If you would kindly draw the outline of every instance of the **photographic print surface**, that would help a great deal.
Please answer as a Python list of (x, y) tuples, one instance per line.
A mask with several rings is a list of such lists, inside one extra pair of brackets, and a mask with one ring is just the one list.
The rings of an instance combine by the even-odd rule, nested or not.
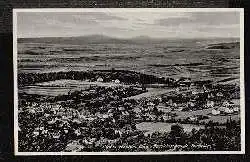
[(90, 154), (101, 153), (128, 154), (138, 153), (147, 154), (210, 153), (244, 153), (244, 104), (243, 57), (242, 44), (243, 37), (242, 10), (238, 9), (135, 9), (67, 9), (49, 10), (43, 9), (17, 10), (13, 13), (14, 27), (14, 66), (16, 83), (15, 88), (15, 130), (16, 154), (33, 153), (37, 154), (62, 152), (66, 154), (77, 154), (81, 153)]

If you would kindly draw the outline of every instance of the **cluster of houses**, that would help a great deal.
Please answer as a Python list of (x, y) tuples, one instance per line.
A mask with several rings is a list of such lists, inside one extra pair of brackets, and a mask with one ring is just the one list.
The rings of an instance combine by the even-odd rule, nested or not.
[[(123, 86), (119, 87), (93, 87), (86, 91), (81, 91), (80, 93), (68, 94), (69, 98), (52, 102), (42, 102), (36, 101), (27, 102), (23, 105), (19, 107), (19, 115), (33, 115), (37, 121), (41, 122), (43, 124), (35, 125), (33, 126), (32, 135), (33, 138), (51, 138), (57, 140), (61, 139), (64, 136), (72, 136), (76, 139), (84, 134), (88, 136), (87, 132), (91, 132), (88, 126), (96, 124), (100, 126), (105, 125), (109, 125), (114, 133), (121, 135), (128, 130), (132, 131), (132, 122), (151, 121), (169, 121), (176, 118), (176, 111), (193, 111), (205, 109), (211, 109), (211, 114), (214, 115), (239, 113), (239, 106), (231, 101), (225, 99), (224, 94), (220, 91), (216, 91), (216, 92), (204, 85), (198, 86), (191, 82), (189, 78), (178, 81), (178, 85), (174, 91), (164, 95), (146, 98), (142, 98), (134, 102), (120, 99), (146, 92), (132, 87), (127, 88)], [(82, 141), (81, 140), (80, 145), (90, 145), (101, 141), (89, 136)], [(188, 121), (197, 121), (206, 119), (206, 116), (199, 115), (189, 116)], [(69, 149), (79, 144), (79, 142), (74, 141), (66, 147)], [(19, 132), (26, 131), (26, 126), (21, 124), (19, 127)], [(130, 125), (126, 131), (124, 124), (120, 124), (119, 121), (123, 121), (124, 123)], [(104, 82), (103, 77), (98, 77), (95, 81), (100, 82)], [(116, 79), (111, 81), (115, 84), (121, 84), (120, 80)], [(110, 139), (103, 139), (103, 141), (107, 141)], [(119, 124), (123, 126), (119, 129)], [(82, 147), (74, 149), (83, 149)]]
[(192, 84), (190, 79), (183, 79), (178, 82), (180, 86), (176, 88), (176, 92), (180, 94), (185, 98), (189, 98), (189, 101), (185, 103), (187, 104), (173, 102), (172, 100), (168, 101), (169, 106), (175, 107), (176, 108), (180, 111), (186, 110), (189, 111), (200, 109), (209, 108), (214, 108), (211, 113), (214, 115), (217, 115), (221, 113), (231, 114), (232, 113), (239, 112), (239, 106), (234, 104), (234, 103), (229, 100), (227, 100), (227, 97), (221, 89), (214, 90), (211, 86), (212, 85), (200, 85), (198, 86), (193, 83)]
[[(212, 115), (218, 115), (222, 114), (224, 115), (231, 114), (235, 114), (239, 113), (240, 109), (239, 110), (239, 105), (235, 103), (230, 100), (225, 96), (224, 92), (217, 89), (215, 90), (209, 86), (201, 85), (198, 86), (193, 83), (192, 84), (188, 78), (179, 84), (183, 86), (176, 87), (176, 90), (160, 96), (143, 99), (139, 100), (139, 105), (141, 105), (136, 112), (138, 118), (144, 117), (148, 120), (157, 120), (162, 119), (167, 121), (175, 117), (175, 112), (182, 111), (192, 111), (208, 109), (210, 110)], [(204, 118), (196, 115), (189, 118), (190, 121), (202, 120)], [(161, 112), (161, 118), (154, 114), (155, 110)], [(210, 118), (207, 115), (204, 119), (207, 117)], [(169, 113), (173, 112), (172, 114)]]
[[(111, 82), (116, 84), (120, 84), (121, 83), (119, 79), (114, 79), (116, 80), (112, 80)], [(98, 82), (104, 82), (104, 79), (101, 77), (99, 77), (95, 80)]]
[(239, 107), (240, 109), (239, 105), (236, 105), (232, 102), (228, 101), (224, 101), (222, 105), (223, 106), (217, 107), (216, 106), (213, 110), (212, 108), (212, 115), (228, 114), (239, 113), (240, 110)]
[[(89, 147), (93, 144), (110, 142), (115, 141), (107, 138), (102, 140), (101, 142), (93, 137), (93, 133), (103, 131), (102, 129), (97, 130), (93, 132), (92, 129), (99, 129), (96, 127), (101, 127), (112, 124), (111, 126), (104, 127), (107, 128), (112, 129), (113, 134), (117, 135), (118, 137), (132, 129), (131, 127), (121, 128), (117, 126), (119, 125), (118, 120), (123, 121), (127, 119), (129, 122), (130, 112), (122, 106), (110, 108), (106, 113), (102, 113), (98, 112), (94, 114), (89, 114), (84, 111), (79, 111), (73, 108), (61, 106), (59, 103), (34, 103), (27, 103), (28, 106), (24, 108), (20, 108), (19, 116), (21, 116), (21, 118), (25, 118), (31, 115), (35, 117), (28, 122), (27, 126), (23, 121), (27, 122), (27, 120), (22, 120), (19, 124), (19, 133), (23, 134), (27, 134), (31, 135), (29, 139), (31, 143), (35, 139), (41, 142), (47, 141), (49, 139), (59, 142), (67, 137), (69, 141), (70, 140), (75, 141), (80, 138), (83, 140), (79, 143), (71, 142), (66, 146), (66, 150), (71, 151), (77, 149), (75, 145), (82, 146), (78, 149), (83, 149), (82, 145), (83, 146)], [(119, 115), (119, 119), (115, 119), (113, 115), (118, 113)], [(48, 143), (48, 145), (52, 145), (56, 143)], [(38, 140), (43, 139), (45, 140)], [(39, 122), (39, 124), (36, 123)]]
[[(120, 118), (124, 120), (129, 119), (130, 115), (129, 111), (125, 109), (125, 108), (121, 106), (117, 107), (109, 108), (107, 112), (105, 113), (96, 112), (95, 114), (90, 114), (85, 111), (79, 111), (76, 109), (68, 107), (63, 107), (60, 102), (56, 103), (40, 102), (42, 103), (31, 102), (27, 102), (27, 106), (23, 107), (19, 105), (19, 115), (25, 117), (30, 115), (35, 116), (36, 120), (45, 121), (42, 125), (37, 126), (33, 125), (34, 129), (32, 134), (34, 138), (42, 134), (44, 137), (51, 137), (54, 139), (59, 139), (62, 133), (67, 134), (71, 130), (70, 125), (85, 123), (89, 123), (97, 121), (104, 121), (108, 119), (115, 124), (118, 121), (114, 119), (114, 113), (119, 114)], [(78, 136), (81, 134), (81, 130), (76, 129), (73, 131), (76, 136)], [(25, 124), (19, 128), (19, 132), (25, 131)], [(103, 124), (99, 123), (100, 127)], [(32, 122), (29, 123), (32, 124)]]

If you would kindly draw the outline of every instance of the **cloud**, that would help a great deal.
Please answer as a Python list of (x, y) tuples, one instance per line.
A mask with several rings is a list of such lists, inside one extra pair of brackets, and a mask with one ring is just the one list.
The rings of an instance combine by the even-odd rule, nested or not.
[(210, 12), (206, 13), (202, 12), (191, 13), (192, 20), (195, 22), (199, 22), (203, 24), (212, 25), (219, 25), (226, 24), (231, 25), (236, 24), (240, 24), (240, 17), (239, 12), (229, 12), (225, 13), (221, 12)]
[(188, 13), (189, 16), (183, 17), (176, 17), (161, 19), (155, 20), (155, 25), (166, 26), (172, 26), (187, 25), (191, 24), (198, 25), (227, 25), (238, 24), (240, 23), (239, 14), (238, 12), (230, 12), (226, 13), (218, 12), (196, 12), (194, 13)]
[(154, 25), (167, 26), (178, 26), (183, 24), (192, 23), (190, 18), (182, 17), (177, 17), (179, 18), (174, 18), (160, 19), (155, 21)]
[(30, 37), (53, 36), (77, 36), (97, 34), (103, 34), (115, 37), (135, 37), (141, 35), (152, 37), (201, 37), (218, 36), (222, 37), (235, 36), (239, 36), (239, 13), (235, 12), (162, 12), (158, 11), (152, 12), (126, 12), (125, 8), (123, 12), (113, 12), (111, 8), (104, 12), (64, 12), (48, 13), (44, 12), (30, 13), (18, 13), (17, 21), (18, 33), (18, 37)]

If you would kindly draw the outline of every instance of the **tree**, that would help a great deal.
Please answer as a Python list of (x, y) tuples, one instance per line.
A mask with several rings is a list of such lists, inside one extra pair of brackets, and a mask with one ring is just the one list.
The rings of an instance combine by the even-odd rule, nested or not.
[(177, 124), (175, 124), (171, 126), (171, 129), (170, 134), (171, 134), (177, 137), (181, 137), (184, 133), (184, 129), (181, 125)]
[(172, 142), (170, 143), (179, 144), (184, 144), (186, 139), (186, 135), (185, 134), (184, 129), (181, 125), (177, 124), (175, 124), (171, 126), (171, 130), (169, 134), (169, 136)]

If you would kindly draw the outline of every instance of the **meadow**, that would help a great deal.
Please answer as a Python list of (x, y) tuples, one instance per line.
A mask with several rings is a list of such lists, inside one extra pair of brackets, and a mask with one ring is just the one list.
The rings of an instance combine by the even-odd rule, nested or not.
[[(238, 39), (188, 39), (166, 40), (121, 40), (113, 42), (104, 39), (95, 41), (89, 41), (82, 38), (40, 38), (18, 39), (18, 82), (19, 104), (18, 108), (20, 129), (20, 149), (28, 151), (39, 151), (48, 150), (47, 145), (51, 151), (140, 151), (139, 146), (145, 151), (170, 151), (179, 147), (184, 150), (239, 150), (239, 133), (240, 110), (230, 113), (217, 115), (211, 114), (213, 109), (224, 108), (224, 102), (229, 102), (229, 109), (239, 107), (239, 97), (240, 59)], [(159, 147), (147, 148), (151, 146), (150, 142), (159, 144)], [(219, 145), (222, 140), (226, 140), (230, 144)], [(215, 105), (209, 106), (210, 101), (214, 101)], [(228, 141), (230, 137), (234, 138), (233, 142)], [(28, 133), (31, 138), (26, 138)], [(219, 131), (213, 134), (214, 130)], [(203, 140), (198, 139), (204, 136)], [(30, 121), (27, 125), (26, 121)]]

